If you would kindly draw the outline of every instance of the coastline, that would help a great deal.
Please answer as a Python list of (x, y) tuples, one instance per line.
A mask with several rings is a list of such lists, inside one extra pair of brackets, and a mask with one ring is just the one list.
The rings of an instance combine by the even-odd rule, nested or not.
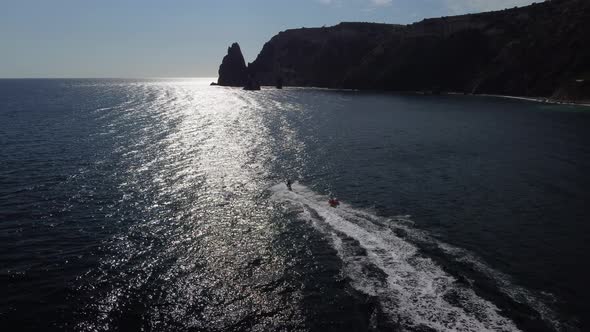
[(550, 98), (542, 97), (529, 97), (513, 96), (507, 95), (485, 94), (475, 94), (475, 96), (483, 96), (500, 98), (511, 99), (521, 100), (541, 103), (550, 104), (570, 106), (579, 106), (590, 107), (590, 102), (563, 101)]
[[(568, 106), (573, 106), (590, 107), (590, 101), (583, 102), (567, 101), (563, 101), (545, 97), (530, 97), (506, 95), (490, 94), (467, 94), (460, 92), (444, 92), (439, 95), (451, 95), (455, 96), (459, 95), (464, 96), (473, 96), (490, 97), (508, 99), (512, 99), (533, 102), (548, 104)], [(351, 89), (341, 88), (331, 88), (307, 86), (286, 86), (282, 89), (311, 89), (318, 90), (341, 91), (370, 92), (386, 92), (400, 94), (429, 95), (434, 95), (426, 91), (400, 91), (378, 90)], [(262, 86), (266, 89), (274, 89), (274, 86)]]

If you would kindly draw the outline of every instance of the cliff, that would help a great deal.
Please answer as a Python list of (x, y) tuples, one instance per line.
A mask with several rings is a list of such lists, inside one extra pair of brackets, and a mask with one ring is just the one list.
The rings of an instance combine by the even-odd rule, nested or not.
[(218, 85), (227, 86), (244, 86), (248, 80), (248, 73), (245, 61), (239, 45), (238, 43), (233, 43), (228, 49), (228, 53), (223, 59), (219, 69)]
[(559, 98), (580, 101), (590, 101), (590, 41), (590, 0), (553, 0), (525, 7), (485, 13), (429, 19), (409, 25), (396, 25), (365, 23), (343, 23), (329, 28), (307, 28), (288, 30), (280, 33), (267, 42), (254, 62), (248, 65), (249, 74), (264, 85), (275, 85), (279, 78), (284, 86), (307, 86), (405, 91), (445, 91)]

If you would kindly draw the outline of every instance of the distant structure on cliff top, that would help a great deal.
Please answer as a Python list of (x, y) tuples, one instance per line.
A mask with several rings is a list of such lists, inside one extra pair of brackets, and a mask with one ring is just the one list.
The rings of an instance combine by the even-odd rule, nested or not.
[(408, 25), (398, 25), (367, 23), (342, 23), (332, 27), (294, 29), (281, 32), (266, 43), (255, 61), (246, 67), (237, 43), (231, 46), (219, 70), (219, 85), (242, 86), (250, 79), (269, 86), (311, 86), (333, 88), (376, 89), (382, 90), (478, 93), (541, 97), (590, 102), (590, 0), (553, 0), (524, 7), (492, 12), (431, 19)]

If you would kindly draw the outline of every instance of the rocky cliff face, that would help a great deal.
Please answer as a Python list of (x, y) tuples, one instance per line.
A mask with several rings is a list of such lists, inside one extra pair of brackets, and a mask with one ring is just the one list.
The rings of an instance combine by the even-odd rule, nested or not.
[(236, 86), (241, 87), (245, 86), (248, 80), (248, 73), (244, 58), (240, 48), (239, 44), (235, 43), (228, 48), (228, 53), (223, 59), (222, 63), (219, 69), (218, 85), (227, 86)]
[(249, 67), (249, 72), (265, 85), (275, 85), (277, 80), (282, 80), (283, 85), (302, 86), (342, 87), (345, 73), (359, 66), (367, 55), (389, 37), (396, 26), (381, 24), (359, 23), (342, 23), (336, 26), (328, 28), (308, 28), (289, 30), (280, 33), (265, 44), (257, 58)]
[(367, 23), (342, 23), (333, 27), (289, 30), (280, 33), (266, 43), (257, 58), (248, 68), (249, 74), (264, 85), (275, 85), (278, 79), (286, 86), (312, 86), (336, 88), (379, 89), (403, 91), (445, 91), (567, 98), (590, 100), (587, 82), (590, 77), (590, 0), (553, 0), (529, 6), (494, 12), (432, 19), (405, 26)]

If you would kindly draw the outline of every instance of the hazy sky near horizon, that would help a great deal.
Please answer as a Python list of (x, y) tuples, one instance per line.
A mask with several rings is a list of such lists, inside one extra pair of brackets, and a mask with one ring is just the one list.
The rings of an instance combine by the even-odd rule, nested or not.
[(406, 24), (426, 18), (500, 9), (531, 4), (534, 0), (236, 0), (109, 0), (93, 1), (71, 0), (0, 0), (0, 78), (51, 77), (217, 77), (217, 69), (230, 44), (235, 41), (240, 42), (246, 61), (253, 61), (265, 42), (280, 31), (291, 28), (335, 25), (342, 21), (362, 21)]

